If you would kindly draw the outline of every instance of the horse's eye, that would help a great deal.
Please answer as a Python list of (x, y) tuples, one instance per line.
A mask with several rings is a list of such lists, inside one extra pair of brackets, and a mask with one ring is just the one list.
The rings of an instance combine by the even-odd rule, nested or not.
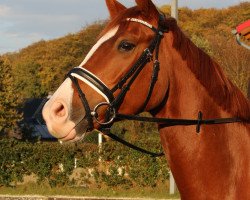
[(124, 51), (127, 52), (133, 50), (135, 46), (134, 44), (125, 40), (124, 40), (119, 44), (118, 49), (119, 51), (124, 52)]

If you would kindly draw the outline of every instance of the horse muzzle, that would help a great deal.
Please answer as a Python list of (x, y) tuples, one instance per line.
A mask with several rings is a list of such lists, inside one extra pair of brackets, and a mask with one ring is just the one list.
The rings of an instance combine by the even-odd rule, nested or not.
[(85, 118), (86, 112), (84, 108), (73, 109), (73, 98), (74, 90), (72, 86), (72, 82), (68, 77), (46, 103), (43, 108), (42, 113), (44, 119), (46, 123), (48, 130), (52, 135), (60, 140), (65, 141), (70, 141), (74, 140), (81, 139), (89, 129), (88, 124), (88, 120)]
[(52, 135), (61, 141), (76, 141), (84, 138), (85, 135), (88, 131), (88, 120), (84, 118), (80, 119), (77, 121), (71, 119), (70, 109), (69, 108), (66, 103), (62, 100), (58, 100), (50, 102), (49, 102), (44, 106), (42, 114), (45, 121), (48, 129), (51, 134)]

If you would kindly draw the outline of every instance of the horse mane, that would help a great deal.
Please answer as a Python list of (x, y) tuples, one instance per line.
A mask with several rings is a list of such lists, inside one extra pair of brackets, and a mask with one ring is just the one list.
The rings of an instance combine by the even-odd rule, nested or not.
[(195, 76), (206, 89), (208, 93), (221, 108), (230, 113), (234, 116), (246, 122), (250, 122), (250, 103), (248, 99), (244, 97), (242, 93), (224, 74), (220, 66), (209, 56), (205, 52), (199, 48), (188, 38), (185, 35), (177, 25), (175, 20), (171, 19), (167, 22), (170, 24), (170, 31), (173, 31), (174, 39), (173, 43), (173, 47), (178, 51), (184, 60), (186, 60), (188, 66)]

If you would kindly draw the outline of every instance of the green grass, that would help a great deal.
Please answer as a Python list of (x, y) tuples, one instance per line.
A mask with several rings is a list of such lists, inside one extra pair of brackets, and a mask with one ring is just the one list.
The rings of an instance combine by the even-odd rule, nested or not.
[(168, 190), (166, 187), (162, 186), (154, 188), (136, 188), (124, 189), (118, 188), (120, 189), (106, 188), (88, 188), (88, 189), (81, 187), (58, 187), (52, 188), (45, 184), (40, 185), (34, 184), (27, 184), (25, 185), (21, 185), (14, 187), (0, 187), (0, 195), (16, 195), (20, 196), (27, 195), (31, 195), (54, 196), (60, 195), (65, 196), (85, 196), (92, 197), (90, 196), (101, 197), (119, 197), (148, 198), (162, 199), (173, 198), (179, 198), (178, 194), (173, 196), (168, 194)]

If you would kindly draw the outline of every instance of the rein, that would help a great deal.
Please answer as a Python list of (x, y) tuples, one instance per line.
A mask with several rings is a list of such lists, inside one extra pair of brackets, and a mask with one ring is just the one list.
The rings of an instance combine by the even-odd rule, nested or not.
[[(88, 122), (88, 132), (94, 129), (94, 119), (100, 126), (100, 130), (104, 132), (104, 134), (121, 143), (140, 152), (156, 157), (164, 155), (164, 153), (154, 153), (136, 146), (120, 138), (109, 132), (111, 126), (116, 119), (122, 120), (126, 119), (147, 122), (155, 122), (159, 124), (159, 128), (181, 125), (184, 126), (196, 125), (196, 132), (199, 133), (201, 125), (209, 125), (242, 122), (239, 118), (202, 119), (202, 112), (198, 112), (198, 119), (174, 119), (150, 117), (141, 117), (137, 115), (127, 115), (119, 113), (118, 111), (129, 89), (145, 66), (148, 63), (154, 60), (153, 65), (153, 70), (149, 87), (147, 96), (140, 110), (143, 111), (146, 107), (152, 95), (154, 87), (157, 81), (159, 70), (160, 72), (160, 63), (158, 59), (160, 43), (168, 29), (161, 26), (162, 22), (166, 19), (164, 15), (160, 14), (158, 28), (156, 28), (150, 24), (142, 20), (134, 18), (127, 18), (126, 21), (141, 24), (151, 29), (155, 33), (154, 37), (147, 48), (146, 48), (132, 67), (111, 90), (97, 77), (86, 69), (79, 67), (73, 69), (68, 73), (66, 77), (70, 78), (75, 86), (82, 103), (86, 112), (85, 118)], [(105, 98), (107, 102), (100, 102), (92, 111), (85, 96), (85, 95), (79, 86), (78, 79), (86, 83)], [(105, 122), (98, 119), (98, 110), (103, 106), (107, 107), (105, 115)], [(115, 98), (114, 93), (118, 90), (121, 90)]]

